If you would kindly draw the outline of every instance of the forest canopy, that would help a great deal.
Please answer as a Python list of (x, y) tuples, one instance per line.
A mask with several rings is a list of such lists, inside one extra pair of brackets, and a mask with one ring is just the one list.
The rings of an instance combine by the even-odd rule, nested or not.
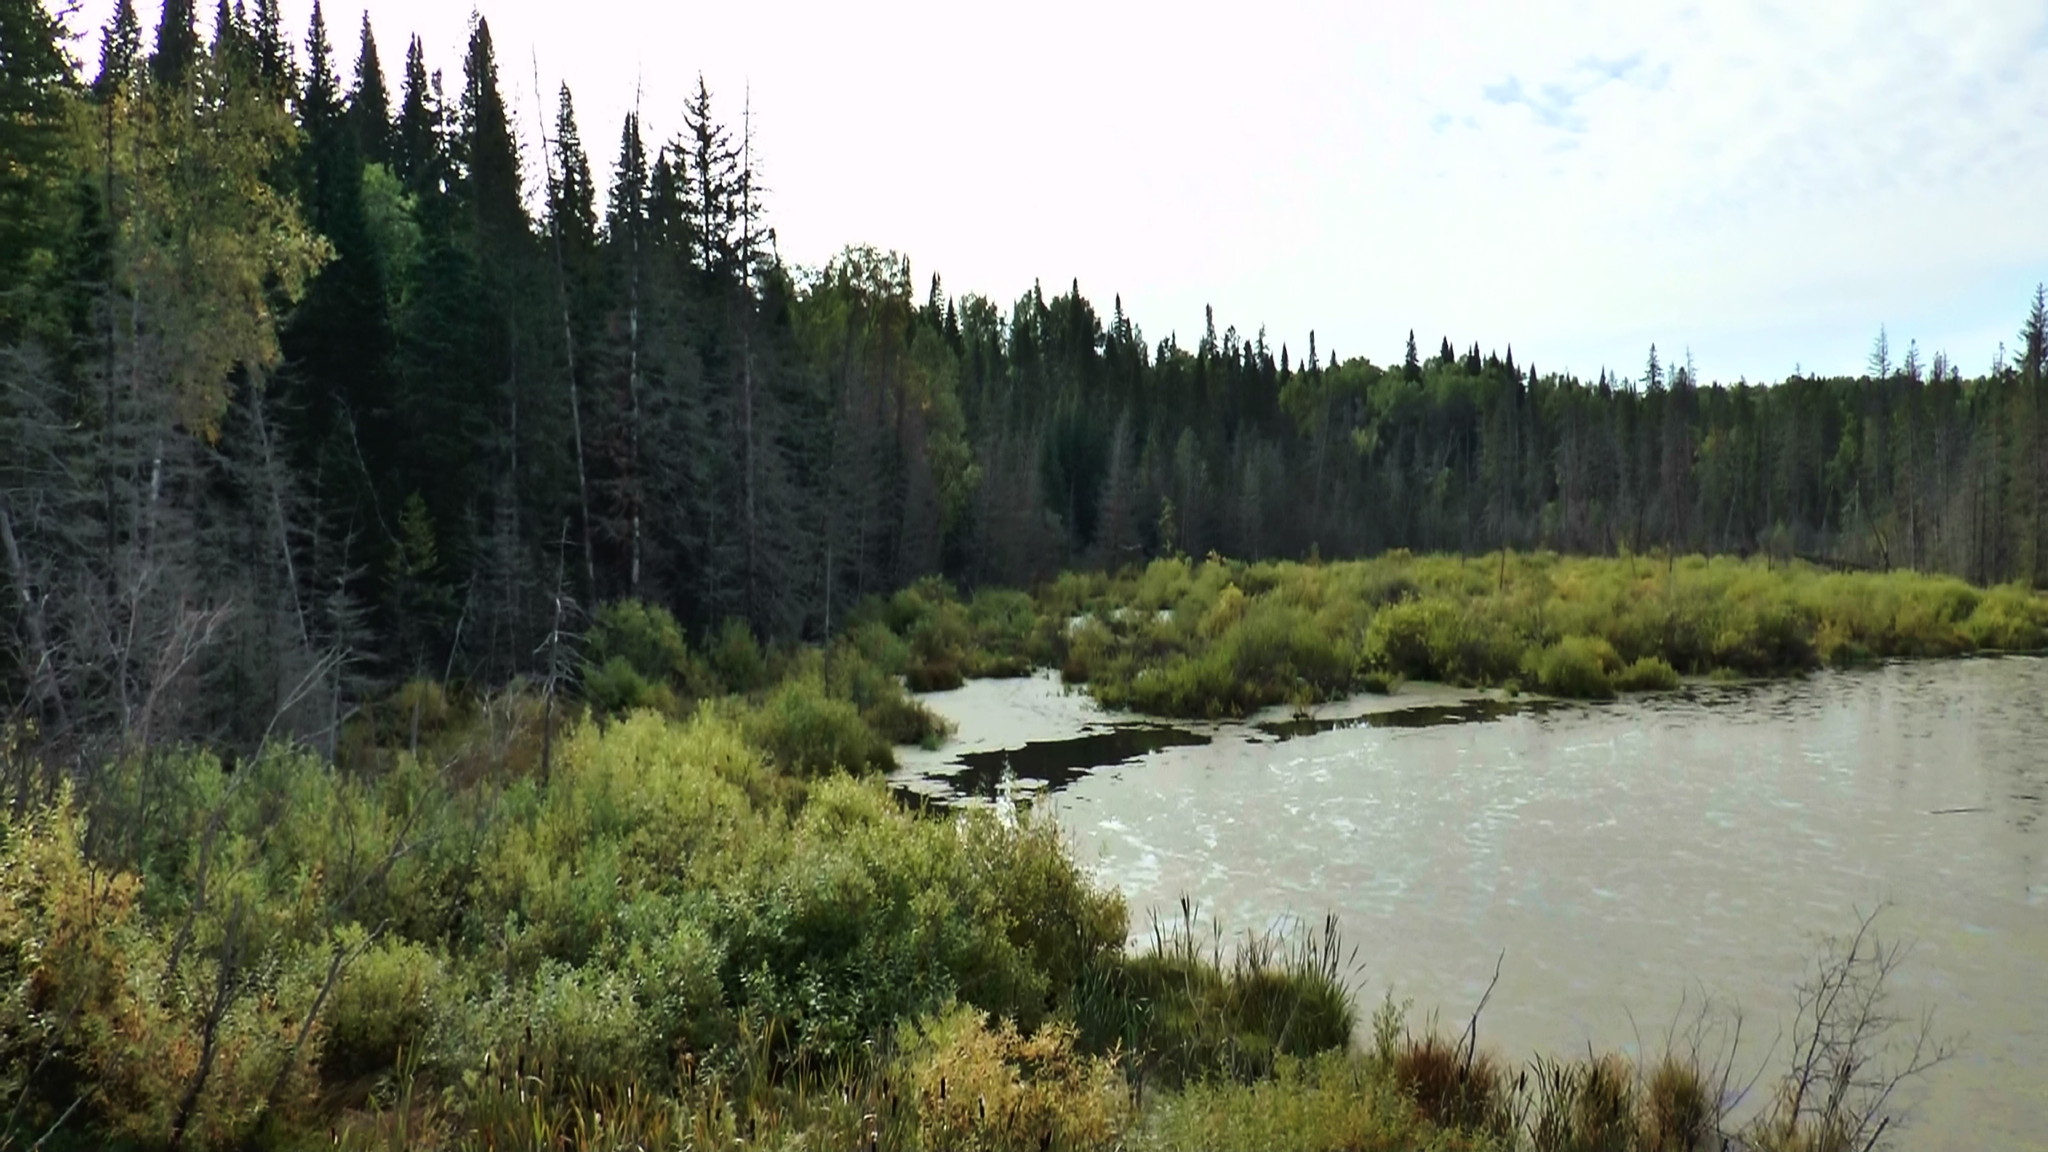
[(768, 641), (829, 637), (859, 600), (938, 575), (960, 586), (1033, 586), (1066, 569), (1114, 569), (1172, 555), (1284, 558), (1502, 549), (1796, 555), (1844, 566), (1932, 570), (1983, 583), (2048, 583), (2048, 306), (2038, 291), (2014, 344), (1978, 374), (1880, 335), (1863, 376), (1710, 384), (1682, 357), (1649, 348), (1639, 374), (1576, 378), (1445, 337), (1385, 366), (1209, 321), (1193, 344), (1149, 339), (1121, 304), (1033, 284), (1012, 302), (949, 294), (900, 255), (861, 248), (812, 270), (782, 262), (752, 157), (752, 133), (700, 82), (674, 139), (649, 139), (636, 113), (587, 137), (565, 86), (523, 155), (487, 21), (474, 21), (461, 75), (445, 84), (414, 37), (390, 80), (366, 18), (347, 66), (317, 7), (303, 34), (283, 28), (275, 0), (221, 6), (206, 37), (190, 0), (145, 15), (123, 0), (83, 73), (61, 26), (36, 0), (0, 0), (0, 587), (6, 601), (0, 685), (46, 733), (90, 734), (121, 746), (185, 738), (248, 748), (273, 735), (328, 736), (362, 699), (421, 675), (481, 685), (558, 672), (560, 637), (581, 632), (601, 604), (628, 598), (667, 609), (697, 638), (735, 619)]

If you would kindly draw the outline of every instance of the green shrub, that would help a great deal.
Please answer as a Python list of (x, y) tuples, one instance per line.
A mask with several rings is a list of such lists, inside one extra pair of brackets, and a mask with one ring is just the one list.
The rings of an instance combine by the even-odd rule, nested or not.
[(854, 646), (843, 643), (832, 649), (822, 668), (831, 695), (852, 702), (864, 722), (882, 738), (892, 744), (934, 747), (950, 733), (950, 726), (928, 708), (908, 695), (897, 679), (864, 657)]
[(1961, 626), (1961, 632), (1976, 648), (1998, 651), (2038, 651), (2048, 647), (2048, 599), (2019, 587), (2009, 585), (1993, 589), (1984, 596)]
[(642, 709), (671, 713), (677, 711), (678, 701), (675, 692), (668, 684), (650, 680), (624, 656), (614, 656), (599, 665), (586, 666), (582, 684), (585, 697), (600, 715), (613, 714)]
[(1622, 670), (1620, 660), (1612, 645), (1603, 639), (1572, 636), (1567, 637), (1531, 656), (1526, 667), (1530, 679), (1544, 692), (1562, 697), (1582, 699), (1608, 699), (1615, 694), (1614, 674)]
[(1657, 657), (1642, 657), (1613, 675), (1613, 686), (1616, 691), (1632, 692), (1670, 691), (1679, 687), (1682, 681), (1676, 671), (1662, 659)]
[(848, 631), (843, 643), (851, 647), (865, 660), (886, 674), (893, 676), (902, 675), (910, 663), (911, 655), (909, 645), (882, 621), (872, 620), (862, 623)]
[(323, 1011), (322, 1073), (329, 1079), (347, 1081), (394, 1068), (402, 1049), (417, 1049), (427, 1037), (449, 987), (442, 960), (426, 947), (411, 941), (385, 939), (368, 948), (344, 969)]
[(751, 629), (744, 621), (729, 617), (719, 628), (708, 648), (706, 658), (722, 689), (728, 693), (745, 695), (764, 689), (773, 684), (773, 676), (766, 656)]
[(561, 1084), (621, 1085), (658, 1081), (666, 1067), (666, 1036), (650, 1026), (626, 973), (601, 966), (577, 967), (549, 961), (528, 982), (501, 986), (482, 1014), (488, 1030), (486, 1050), (537, 1079)]
[(662, 686), (696, 697), (710, 692), (709, 673), (690, 651), (680, 627), (667, 609), (629, 599), (609, 603), (600, 608), (585, 638), (585, 657), (591, 668), (602, 669), (616, 665), (631, 672), (648, 685)]
[(821, 683), (808, 677), (788, 680), (746, 713), (741, 727), (748, 741), (765, 752), (775, 765), (801, 778), (814, 778), (837, 771), (881, 773), (895, 767), (891, 744), (869, 727), (852, 703), (829, 696)]

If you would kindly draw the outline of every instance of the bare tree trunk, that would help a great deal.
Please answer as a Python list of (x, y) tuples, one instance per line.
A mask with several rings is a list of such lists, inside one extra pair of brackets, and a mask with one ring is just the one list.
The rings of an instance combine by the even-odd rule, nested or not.
[[(552, 203), (551, 208), (551, 228), (556, 265), (559, 311), (565, 352), (576, 461), (587, 595), (596, 596), (596, 586), (588, 482), (577, 370), (577, 359), (562, 231), (561, 203)], [(552, 194), (557, 185), (545, 130), (545, 113), (540, 113), (542, 120), (541, 152), (552, 200), (560, 199)], [(535, 80), (536, 109), (544, 108), (536, 59)]]
[(629, 330), (629, 363), (628, 382), (630, 409), (627, 499), (630, 505), (630, 540), (629, 595), (639, 598), (642, 569), (642, 495), (639, 471), (640, 467), (641, 400), (640, 391), (640, 250), (639, 220), (632, 222), (628, 326)]
[(57, 684), (44, 611), (44, 598), (36, 594), (4, 498), (0, 496), (0, 545), (4, 545), (11, 581), (17, 591), (30, 644), (30, 655), (35, 667), (31, 671), (31, 680), (37, 701), (55, 714), (61, 727), (67, 727), (61, 691)]

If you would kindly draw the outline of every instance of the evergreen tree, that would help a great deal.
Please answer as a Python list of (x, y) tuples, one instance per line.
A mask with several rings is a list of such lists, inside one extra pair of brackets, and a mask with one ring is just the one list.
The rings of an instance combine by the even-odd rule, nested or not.
[(62, 28), (37, 0), (0, 0), (0, 286), (0, 347), (16, 340), (35, 301), (22, 289), (41, 260), (37, 255), (51, 256), (58, 241), (62, 156), (65, 145), (66, 94), (72, 82), (71, 67), (61, 47)]
[(290, 91), (296, 84), (295, 69), (287, 37), (284, 29), (278, 0), (255, 0), (255, 12), (252, 31), (257, 55), (263, 73), (278, 92)]
[(388, 164), (392, 161), (392, 131), (390, 102), (367, 9), (361, 24), (359, 49), (355, 66), (355, 84), (348, 101), (348, 117), (358, 155), (365, 163)]
[(150, 68), (152, 78), (160, 87), (171, 88), (182, 86), (191, 75), (200, 47), (196, 23), (193, 0), (165, 0), (160, 16)]
[(340, 89), (320, 1), (314, 0), (306, 42), (306, 72), (298, 101), (299, 120), (308, 135), (318, 138), (334, 131), (342, 109)]
[(395, 128), (392, 159), (395, 172), (409, 189), (418, 194), (439, 194), (448, 175), (443, 138), (444, 121), (437, 83), (428, 75), (421, 40), (415, 36), (409, 41), (403, 83), (400, 114)]
[(460, 103), (457, 160), (461, 179), (460, 196), (468, 208), (480, 243), (503, 251), (528, 234), (528, 223), (521, 197), (520, 160), (500, 89), (489, 23), (480, 17), (473, 28), (465, 61), (464, 88)]
[(118, 0), (116, 9), (104, 32), (99, 70), (94, 83), (95, 94), (105, 99), (134, 80), (137, 64), (141, 57), (141, 27), (132, 0)]

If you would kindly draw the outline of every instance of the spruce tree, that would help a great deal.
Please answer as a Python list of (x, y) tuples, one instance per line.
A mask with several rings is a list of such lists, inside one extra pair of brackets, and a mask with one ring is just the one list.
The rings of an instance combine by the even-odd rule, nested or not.
[(190, 76), (199, 52), (200, 44), (197, 31), (193, 0), (165, 0), (160, 16), (150, 68), (152, 78), (159, 86), (170, 88), (181, 86)]
[(94, 82), (94, 93), (104, 99), (132, 82), (141, 53), (141, 27), (132, 0), (118, 0), (117, 7), (104, 32), (98, 73)]
[(487, 20), (478, 19), (472, 33), (465, 61), (464, 87), (460, 105), (458, 161), (462, 178), (462, 196), (481, 242), (488, 247), (506, 247), (527, 234), (528, 224), (521, 198), (520, 161), (500, 88), (491, 35)]
[(284, 29), (278, 0), (257, 0), (252, 30), (257, 57), (264, 74), (272, 85), (281, 92), (291, 89), (295, 84), (295, 70), (288, 41)]
[(355, 85), (349, 96), (347, 114), (358, 156), (366, 163), (389, 164), (392, 159), (392, 131), (390, 102), (367, 9), (361, 24), (359, 49), (355, 66)]
[(414, 35), (408, 45), (401, 97), (401, 111), (394, 131), (392, 161), (395, 172), (408, 189), (416, 194), (440, 194), (447, 174), (443, 140), (443, 115), (436, 84), (431, 80), (425, 64), (422, 42)]
[(320, 1), (314, 0), (306, 42), (306, 73), (298, 102), (299, 119), (304, 130), (316, 139), (333, 130), (339, 118), (341, 109), (340, 89)]
[(0, 0), (0, 345), (17, 339), (21, 322), (35, 302), (23, 288), (38, 251), (49, 251), (58, 238), (59, 158), (65, 143), (65, 91), (72, 82), (71, 67), (61, 48), (62, 29), (37, 0)]

